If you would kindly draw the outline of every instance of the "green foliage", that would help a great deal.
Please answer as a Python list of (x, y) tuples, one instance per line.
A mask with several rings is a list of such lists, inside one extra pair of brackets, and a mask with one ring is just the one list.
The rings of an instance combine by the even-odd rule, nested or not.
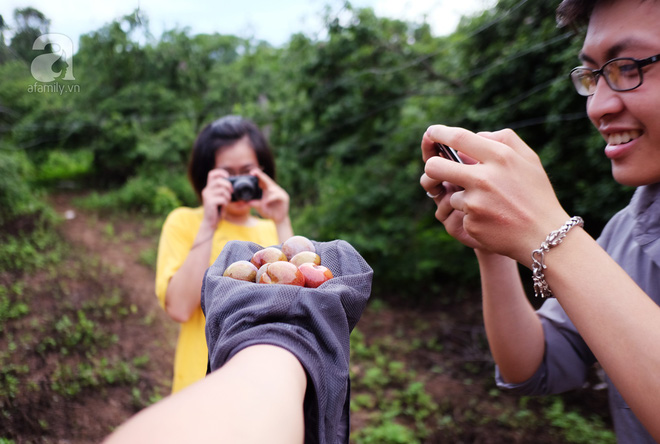
[(146, 133), (140, 140), (136, 148), (136, 154), (145, 160), (143, 171), (153, 174), (164, 167), (179, 168), (188, 160), (189, 153), (194, 141), (195, 133), (193, 122), (187, 119), (177, 120), (171, 125), (155, 133)]
[(61, 339), (57, 341), (61, 353), (65, 355), (69, 353), (69, 350), (77, 348), (83, 351), (95, 351), (95, 347), (100, 346), (104, 348), (115, 342), (117, 338), (113, 336), (104, 335), (95, 322), (87, 317), (84, 311), (78, 310), (74, 321), (65, 313), (54, 325), (56, 335)]
[(14, 284), (11, 289), (0, 284), (0, 334), (4, 329), (5, 323), (13, 319), (18, 319), (28, 314), (29, 312), (29, 306), (19, 299), (22, 293), (22, 286), (18, 284)]
[(11, 52), (16, 56), (26, 62), (31, 59), (32, 46), (36, 38), (43, 34), (48, 33), (50, 22), (43, 13), (32, 7), (27, 7), (23, 8), (17, 8), (14, 12), (13, 17), (17, 27), (10, 43)]
[(93, 157), (89, 151), (85, 150), (70, 151), (56, 150), (52, 150), (47, 153), (45, 161), (35, 166), (35, 170), (34, 181), (38, 183), (50, 184), (68, 180), (71, 181), (87, 176), (90, 172)]
[[(417, 92), (422, 86), (434, 83), (436, 74), (426, 66), (427, 52), (432, 44), (442, 46), (442, 40), (431, 37), (427, 26), (377, 18), (370, 9), (352, 11), (346, 21), (329, 20), (329, 41), (320, 43), (302, 66), (302, 75), (294, 76), (306, 98), (302, 104), (295, 102), (274, 123), (276, 129), (273, 133), (278, 152), (281, 179), (292, 196), (295, 231), (323, 241), (340, 237), (353, 244), (374, 268), (376, 293), (382, 293), (386, 287), (391, 293), (409, 287), (412, 281), (417, 289), (437, 288), (438, 277), (443, 275), (466, 282), (475, 275), (474, 262), (469, 251), (452, 241), (448, 243), (438, 222), (433, 223), (433, 209), (418, 184), (423, 167), (419, 150), (419, 139), (432, 118), (425, 110), (425, 97)], [(305, 51), (309, 42), (300, 39), (292, 41), (291, 47)], [(292, 136), (287, 140), (278, 140), (281, 133)], [(460, 266), (462, 273), (454, 273)]]
[(0, 151), (0, 214), (0, 271), (16, 271), (27, 272), (54, 262), (60, 258), (60, 252), (52, 228), (56, 223), (57, 218), (52, 209), (45, 204), (27, 180), (33, 171), (32, 164), (19, 152), (11, 153)]
[(0, 151), (0, 208), (4, 208), (0, 215), (0, 227), (4, 226), (13, 221), (18, 217), (35, 212), (37, 204), (32, 195), (32, 190), (25, 178), (31, 174), (32, 166), (26, 158), (20, 153), (12, 153), (5, 151)]
[(19, 393), (20, 377), (29, 373), (29, 366), (16, 364), (10, 364), (3, 365), (0, 371), (0, 398), (16, 398)]
[(356, 444), (411, 444), (420, 443), (420, 441), (414, 437), (414, 433), (408, 428), (402, 425), (394, 423), (384, 423), (377, 426), (370, 426), (365, 428), (358, 433), (351, 437)]
[(23, 116), (31, 109), (38, 106), (38, 96), (27, 94), (28, 85), (35, 81), (31, 77), (25, 63), (17, 60), (10, 60), (0, 64), (0, 74), (3, 79), (3, 86), (0, 90), (0, 103), (9, 108), (6, 111), (0, 112), (0, 123), (4, 124), (0, 128), (0, 140), (7, 141), (8, 137), (15, 129), (10, 126), (20, 121)]
[(83, 207), (98, 210), (111, 210), (118, 209), (122, 211), (159, 215), (166, 214), (183, 203), (172, 189), (168, 186), (166, 178), (155, 179), (142, 176), (138, 176), (127, 181), (124, 186), (112, 192), (102, 193), (94, 192), (79, 201)]
[(566, 441), (570, 443), (583, 444), (599, 442), (605, 444), (616, 443), (616, 438), (615, 434), (604, 426), (602, 419), (594, 415), (590, 418), (586, 418), (576, 411), (566, 411), (563, 402), (560, 398), (556, 397), (551, 399), (551, 403), (545, 410), (545, 416), (553, 426), (559, 428)]
[[(357, 443), (380, 443), (419, 442), (430, 434), (426, 424), (438, 410), (438, 406), (426, 392), (424, 384), (415, 380), (415, 372), (410, 370), (404, 362), (393, 360), (388, 354), (388, 346), (386, 342), (366, 345), (364, 335), (356, 328), (351, 335), (351, 358), (355, 363), (351, 374), (352, 388), (351, 410), (355, 412), (365, 409), (377, 408), (380, 413), (371, 423), (350, 437)], [(405, 423), (412, 423), (414, 427), (407, 427)]]
[(78, 363), (76, 367), (66, 364), (57, 366), (51, 378), (51, 387), (55, 393), (65, 396), (71, 397), (80, 393), (84, 388), (96, 388), (111, 385), (119, 384), (130, 385), (136, 383), (139, 378), (139, 374), (134, 366), (129, 363), (122, 361), (109, 362), (107, 358), (103, 358), (97, 362), (84, 362)]
[[(422, 310), (415, 314), (421, 318), (417, 323), (409, 322), (397, 323), (402, 319), (392, 315), (395, 310), (386, 310), (383, 301), (371, 301), (364, 315), (363, 329), (355, 328), (350, 337), (351, 416), (361, 425), (351, 434), (351, 442), (473, 442), (494, 439), (499, 442), (533, 442), (537, 436), (544, 436), (551, 442), (615, 442), (612, 432), (592, 406), (585, 408), (589, 415), (577, 410), (585, 393), (577, 393), (547, 397), (517, 397), (502, 393), (494, 386), (492, 362), (480, 357), (488, 355), (488, 346), (474, 335), (480, 327), (466, 325), (465, 320), (433, 315), (425, 317)], [(600, 414), (606, 414), (607, 394), (597, 392), (604, 404)], [(440, 341), (445, 347), (434, 347), (434, 341)], [(461, 330), (467, 332), (466, 338), (459, 338)], [(464, 307), (472, 306), (473, 302), (465, 301)], [(496, 429), (497, 437), (488, 435)], [(435, 368), (431, 374), (428, 370), (432, 364)]]
[(28, 272), (55, 263), (61, 259), (62, 246), (58, 243), (55, 233), (51, 230), (53, 217), (51, 213), (46, 214), (39, 214), (32, 217), (21, 218), (16, 220), (16, 224), (6, 233), (0, 234), (0, 271), (13, 271)]

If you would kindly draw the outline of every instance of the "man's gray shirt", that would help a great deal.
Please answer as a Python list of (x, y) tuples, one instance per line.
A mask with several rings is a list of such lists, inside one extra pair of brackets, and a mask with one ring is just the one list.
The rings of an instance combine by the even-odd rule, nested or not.
[[(660, 306), (660, 183), (638, 188), (629, 205), (614, 216), (605, 227), (597, 241), (608, 253), (634, 280), (653, 301)], [(545, 336), (546, 348), (544, 359), (536, 373), (526, 382), (519, 384), (505, 383), (496, 368), (497, 386), (525, 395), (539, 395), (554, 394), (583, 387), (589, 369), (596, 361), (594, 356), (556, 299), (548, 299), (537, 312), (541, 319)], [(610, 407), (618, 443), (656, 443), (639, 422), (608, 377), (607, 379)], [(631, 371), (636, 370), (631, 362)]]

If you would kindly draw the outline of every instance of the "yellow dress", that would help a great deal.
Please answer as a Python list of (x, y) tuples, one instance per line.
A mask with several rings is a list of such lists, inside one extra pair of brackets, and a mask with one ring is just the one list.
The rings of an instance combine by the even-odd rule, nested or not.
[[(170, 280), (186, 259), (203, 219), (203, 208), (180, 207), (170, 213), (164, 223), (159, 241), (155, 288), (161, 306), (165, 308), (165, 294)], [(199, 306), (189, 320), (181, 325), (175, 354), (173, 384), (172, 389), (173, 393), (203, 378), (206, 374), (208, 354), (205, 333), (205, 317)], [(213, 263), (227, 242), (231, 240), (251, 241), (263, 246), (275, 245), (279, 243), (275, 224), (270, 220), (258, 219), (257, 224), (247, 227), (233, 224), (223, 220), (218, 226), (213, 238), (213, 246), (209, 266)]]

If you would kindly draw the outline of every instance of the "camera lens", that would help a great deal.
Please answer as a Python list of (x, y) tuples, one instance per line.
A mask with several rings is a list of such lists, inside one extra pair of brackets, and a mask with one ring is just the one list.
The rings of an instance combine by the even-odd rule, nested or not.
[(261, 190), (258, 186), (258, 180), (256, 176), (243, 175), (245, 176), (237, 176), (229, 179), (233, 185), (232, 201), (247, 201), (260, 198), (261, 196)]

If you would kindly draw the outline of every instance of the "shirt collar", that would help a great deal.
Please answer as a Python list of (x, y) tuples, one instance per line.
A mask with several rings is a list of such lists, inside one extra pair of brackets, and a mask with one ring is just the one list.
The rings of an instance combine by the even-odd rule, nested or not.
[(631, 202), (631, 208), (634, 219), (634, 224), (632, 233), (634, 238), (639, 245), (658, 262), (660, 262), (660, 183), (639, 187), (636, 191)]

